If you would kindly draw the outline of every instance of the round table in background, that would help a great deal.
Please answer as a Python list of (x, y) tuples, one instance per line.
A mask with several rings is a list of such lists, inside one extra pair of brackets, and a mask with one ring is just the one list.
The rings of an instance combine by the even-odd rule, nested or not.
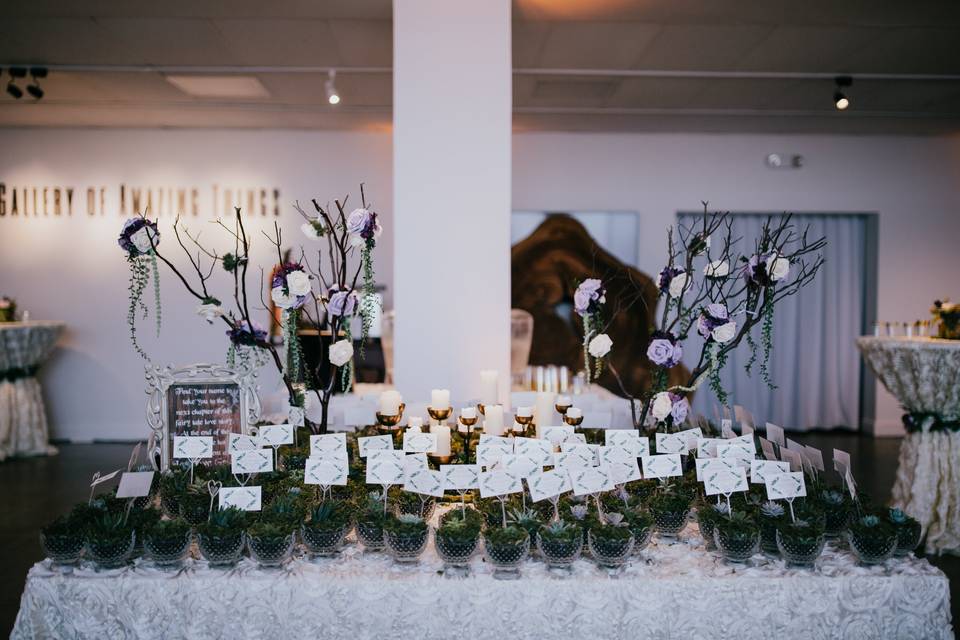
[(960, 341), (915, 337), (860, 337), (856, 342), (870, 368), (905, 410), (904, 423), (908, 433), (902, 443), (896, 479), (892, 492), (893, 504), (920, 521), (927, 536), (926, 549), (928, 553), (960, 552)]
[(48, 357), (64, 327), (63, 323), (55, 322), (30, 321), (28, 322), (0, 323), (0, 461), (9, 456), (47, 455), (56, 453), (56, 449), (49, 444), (48, 428), (41, 387), (35, 375), (39, 367)]

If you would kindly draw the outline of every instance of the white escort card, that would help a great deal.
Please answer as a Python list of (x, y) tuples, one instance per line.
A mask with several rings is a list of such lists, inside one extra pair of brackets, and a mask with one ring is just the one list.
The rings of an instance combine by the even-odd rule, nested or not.
[(599, 445), (594, 445), (578, 443), (572, 443), (564, 442), (561, 446), (561, 452), (574, 457), (580, 457), (583, 461), (583, 465), (575, 465), (578, 466), (591, 466), (596, 464), (598, 460), (598, 455)]
[(548, 440), (532, 438), (514, 437), (514, 453), (519, 456), (530, 458), (542, 466), (552, 465), (553, 461), (553, 446)]
[(849, 453), (838, 449), (833, 449), (833, 453), (834, 469), (842, 475), (847, 470), (852, 470), (851, 459)]
[(767, 496), (770, 500), (783, 499), (791, 499), (806, 496), (806, 491), (804, 475), (802, 472), (791, 472), (775, 475), (767, 478), (766, 483)]
[(754, 459), (755, 455), (753, 451), (747, 449), (740, 443), (733, 441), (728, 441), (717, 445), (717, 455), (721, 458), (729, 458), (736, 459), (744, 463), (744, 466), (749, 466), (750, 461)]
[(753, 454), (756, 454), (756, 445), (752, 434), (748, 434), (726, 440), (726, 444), (734, 444), (739, 445)]
[(507, 456), (503, 456), (496, 464), (494, 468), (505, 469), (514, 473), (518, 474), (521, 478), (525, 478), (533, 474), (541, 472), (544, 465), (539, 464), (536, 460), (527, 456), (521, 456), (513, 454)]
[(735, 492), (747, 491), (749, 488), (745, 469), (738, 467), (734, 470), (726, 469), (721, 469), (706, 472), (704, 478), (704, 491), (706, 495), (723, 495), (727, 496)]
[(504, 496), (508, 494), (521, 492), (523, 489), (522, 480), (519, 475), (510, 471), (501, 469), (491, 471), (481, 472), (479, 476), (479, 483), (480, 493), (482, 498)]
[(554, 459), (553, 466), (560, 468), (571, 467), (593, 466), (593, 462), (592, 457), (584, 457), (578, 453), (564, 452), (554, 453)]
[(540, 437), (547, 440), (555, 447), (559, 447), (567, 438), (575, 433), (575, 429), (573, 426), (566, 425), (562, 426), (553, 426), (543, 427), (540, 431)]
[(176, 459), (186, 459), (195, 460), (209, 458), (213, 456), (213, 436), (174, 436), (174, 442), (173, 453), (172, 457)]
[(305, 409), (301, 407), (290, 406), (288, 412), (288, 423), (289, 423), (296, 427), (302, 427), (305, 423)]
[(567, 469), (570, 477), (573, 493), (578, 496), (598, 493), (611, 490), (615, 487), (615, 483), (608, 467), (602, 465), (594, 467), (572, 467)]
[(481, 465), (477, 464), (471, 465), (440, 465), (440, 470), (443, 475), (443, 483), (444, 489), (460, 491), (465, 491), (479, 487), (479, 476), (481, 472)]
[(684, 430), (678, 434), (683, 436), (685, 440), (687, 452), (696, 449), (698, 440), (703, 437), (703, 432), (701, 428), (697, 427)]
[(734, 471), (741, 466), (738, 459), (722, 458), (699, 458), (695, 460), (696, 470), (696, 474), (697, 480), (703, 482), (706, 474), (719, 471)]
[(786, 448), (780, 448), (780, 455), (782, 459), (790, 464), (791, 471), (797, 472), (801, 472), (803, 468), (803, 459), (800, 453)]
[(257, 428), (257, 433), (263, 445), (274, 447), (278, 447), (287, 444), (292, 444), (294, 439), (294, 429), (292, 424), (277, 424), (275, 425), (264, 425)]
[(615, 446), (624, 448), (632, 453), (635, 458), (649, 455), (649, 439), (646, 437), (641, 437), (637, 431), (633, 430), (612, 430), (604, 430), (605, 445), (609, 447)]
[(347, 458), (347, 451), (346, 434), (342, 433), (334, 434), (312, 435), (309, 437), (310, 457), (327, 458), (334, 457), (341, 458)]
[(405, 453), (397, 450), (380, 450), (370, 452), (367, 457), (366, 472), (366, 484), (393, 485), (403, 484), (405, 480)]
[(781, 447), (785, 447), (786, 445), (784, 430), (777, 425), (767, 422), (766, 425), (766, 438), (775, 444)]
[(154, 471), (128, 472), (122, 474), (116, 494), (116, 498), (125, 498), (144, 497), (149, 495), (155, 473)]
[(807, 457), (814, 469), (820, 472), (824, 472), (825, 470), (822, 453), (819, 449), (811, 446), (806, 446), (805, 449)]
[(406, 454), (403, 460), (404, 472), (407, 475), (421, 468), (428, 468), (427, 453), (415, 453), (413, 454)]
[(501, 457), (508, 455), (513, 455), (513, 443), (511, 438), (481, 434), (480, 440), (477, 446), (476, 453), (478, 463), (484, 466), (491, 466), (501, 459)]
[(419, 468), (406, 476), (406, 481), (403, 486), (403, 490), (415, 493), (439, 497), (444, 495), (444, 485), (443, 474), (439, 471), (435, 471), (428, 468)]
[(231, 507), (237, 508), (246, 511), (261, 511), (261, 486), (248, 486), (250, 487), (220, 488), (217, 494), (219, 498), (219, 503), (220, 509), (225, 509)]
[(774, 461), (778, 460), (775, 453), (774, 447), (772, 442), (763, 437), (759, 437), (760, 446), (763, 453), (765, 459), (769, 461)]
[(343, 486), (347, 484), (348, 476), (348, 466), (346, 457), (341, 458), (336, 456), (317, 458), (311, 456), (307, 459), (304, 474), (304, 480), (305, 484), (328, 486), (338, 485)]
[(437, 449), (437, 433), (413, 432), (409, 429), (403, 432), (403, 451), (409, 453), (434, 453)]
[(750, 467), (751, 483), (756, 484), (765, 484), (768, 477), (776, 475), (790, 472), (790, 466), (788, 462), (761, 460), (753, 460)]
[(736, 435), (732, 428), (732, 420), (728, 418), (721, 421), (721, 434), (722, 438), (727, 439), (731, 439), (736, 437)]
[(641, 458), (643, 475), (645, 479), (658, 478), (664, 478), (680, 476), (683, 474), (681, 459), (679, 454), (659, 454)]
[(374, 436), (362, 437), (357, 438), (360, 457), (367, 457), (370, 453), (380, 451), (393, 450), (393, 438), (389, 435)]
[(269, 450), (261, 449), (240, 450), (231, 456), (231, 472), (234, 474), (242, 474), (263, 473), (273, 471), (273, 455)]
[(727, 442), (723, 439), (713, 438), (704, 438), (702, 437), (697, 439), (696, 448), (700, 457), (717, 457), (717, 448), (719, 444)]
[(658, 433), (655, 434), (655, 442), (657, 454), (686, 454), (687, 450), (687, 441), (685, 436), (681, 433)]
[(532, 500), (537, 503), (542, 500), (556, 497), (572, 489), (572, 486), (569, 473), (561, 469), (556, 469), (539, 473), (528, 477), (527, 482)]
[(228, 452), (231, 455), (240, 450), (258, 449), (262, 447), (260, 440), (257, 436), (243, 434), (231, 433), (229, 437)]
[(620, 485), (637, 480), (639, 480), (643, 478), (637, 459), (633, 458), (629, 461), (625, 461), (609, 463), (605, 463), (601, 462), (601, 466), (607, 466), (611, 476), (615, 485)]

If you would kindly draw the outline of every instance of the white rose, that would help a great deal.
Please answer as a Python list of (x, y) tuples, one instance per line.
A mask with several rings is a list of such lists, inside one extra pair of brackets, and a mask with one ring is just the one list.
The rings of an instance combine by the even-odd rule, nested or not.
[(288, 289), (292, 296), (305, 296), (311, 292), (311, 283), (309, 274), (304, 271), (298, 270), (288, 272), (286, 279)]
[(153, 234), (152, 230), (149, 226), (145, 226), (132, 235), (130, 239), (140, 253), (146, 253), (152, 249), (151, 238)]
[(213, 304), (200, 304), (196, 310), (197, 314), (204, 318), (208, 323), (212, 324), (216, 318), (223, 315), (223, 310), (219, 305)]
[(728, 342), (734, 338), (736, 334), (737, 328), (736, 322), (731, 321), (717, 327), (712, 331), (711, 336), (717, 343), (723, 344)]
[(672, 407), (672, 401), (668, 392), (659, 392), (654, 398), (651, 410), (652, 415), (659, 421), (665, 420), (669, 416), (671, 415)]
[(687, 285), (689, 279), (687, 273), (680, 273), (672, 278), (669, 285), (669, 293), (670, 297), (677, 298), (681, 296)]
[(595, 358), (602, 358), (610, 352), (613, 343), (610, 337), (606, 334), (600, 334), (596, 336), (589, 342), (588, 349), (589, 354)]
[(703, 272), (706, 277), (719, 278), (726, 277), (729, 273), (729, 263), (724, 260), (717, 260), (708, 264), (704, 267)]
[(292, 308), (296, 303), (296, 296), (285, 294), (282, 286), (272, 288), (271, 293), (271, 297), (274, 303), (277, 307), (285, 309)]
[(338, 367), (343, 366), (350, 361), (354, 354), (353, 342), (345, 338), (334, 343), (329, 350), (329, 358), (331, 363)]
[(319, 239), (321, 236), (318, 231), (316, 227), (312, 222), (306, 222), (301, 225), (301, 229), (305, 236), (311, 239)]
[(767, 272), (771, 280), (775, 282), (784, 279), (788, 276), (790, 268), (790, 264), (789, 260), (774, 253), (767, 259), (766, 264)]
[(705, 248), (710, 250), (712, 242), (711, 240), (711, 236), (708, 235), (704, 240)]

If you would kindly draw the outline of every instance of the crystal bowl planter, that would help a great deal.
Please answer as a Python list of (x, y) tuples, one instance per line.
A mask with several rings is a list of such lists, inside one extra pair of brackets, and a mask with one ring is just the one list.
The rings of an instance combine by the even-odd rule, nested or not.
[(842, 536), (849, 522), (850, 517), (850, 513), (846, 504), (834, 505), (822, 504), (825, 517), (825, 537), (832, 539)]
[(82, 534), (56, 534), (48, 535), (41, 532), (40, 538), (41, 547), (46, 556), (51, 559), (52, 563), (59, 566), (69, 566), (77, 564), (82, 554), (84, 547), (84, 539)]
[(766, 554), (775, 556), (780, 554), (778, 542), (778, 528), (783, 520), (778, 520), (759, 518), (760, 538), (760, 549)]
[(638, 555), (649, 546), (650, 540), (651, 542), (655, 530), (655, 526), (651, 526), (641, 530), (633, 529), (634, 537), (633, 554)]
[(493, 578), (507, 580), (519, 578), (520, 574), (519, 568), (529, 554), (530, 544), (529, 534), (520, 542), (507, 544), (503, 543), (491, 544), (485, 537), (484, 548), (486, 561), (494, 567)]
[(208, 562), (211, 567), (232, 567), (240, 560), (245, 543), (245, 536), (243, 532), (228, 535), (212, 536), (198, 533), (197, 538), (198, 546), (201, 556)]
[(921, 540), (922, 531), (919, 523), (914, 520), (910, 523), (897, 526), (898, 543), (893, 555), (899, 557), (907, 556), (917, 548)]
[(356, 527), (357, 538), (361, 545), (368, 551), (379, 551), (383, 550), (385, 546), (384, 537), (384, 531), (381, 525), (361, 522), (357, 522)]
[(667, 538), (675, 538), (686, 526), (690, 510), (689, 508), (683, 511), (661, 511), (651, 508), (651, 513), (654, 519), (656, 532), (662, 537)]
[(180, 500), (178, 504), (180, 517), (189, 524), (195, 527), (206, 523), (210, 514), (209, 510), (210, 506), (209, 497), (201, 495), (199, 499)]
[(308, 553), (312, 556), (327, 557), (337, 555), (343, 547), (344, 541), (351, 527), (349, 523), (340, 527), (326, 528), (311, 527), (307, 524), (302, 525), (300, 531), (301, 539)]
[(160, 536), (149, 533), (145, 534), (143, 543), (146, 556), (158, 567), (174, 567), (180, 565), (188, 555), (193, 538), (192, 532), (188, 530), (183, 536)]
[(898, 537), (895, 532), (888, 536), (860, 536), (852, 531), (847, 531), (847, 538), (850, 548), (861, 564), (865, 565), (880, 564), (892, 557), (898, 546)]
[(715, 544), (725, 560), (730, 563), (745, 563), (755, 554), (759, 551), (760, 543), (760, 534), (757, 530), (753, 536), (731, 536), (724, 533), (722, 529), (718, 527), (714, 533)]
[(544, 539), (538, 532), (537, 539), (537, 549), (550, 570), (569, 571), (573, 563), (580, 558), (583, 548), (583, 536), (578, 534), (574, 540), (570, 541), (558, 539)]
[(399, 563), (413, 563), (417, 562), (425, 549), (429, 538), (429, 528), (425, 528), (423, 531), (412, 533), (399, 533), (392, 531), (385, 531), (384, 538), (385, 545), (388, 552), (395, 561)]
[(434, 537), (435, 547), (438, 555), (444, 563), (445, 567), (457, 570), (462, 570), (469, 566), (470, 561), (479, 546), (479, 535), (471, 540), (466, 540), (443, 536), (438, 531)]
[(806, 542), (799, 542), (795, 540), (785, 539), (779, 530), (776, 533), (776, 541), (779, 552), (788, 566), (801, 567), (805, 567), (809, 568), (814, 566), (816, 561), (822, 553), (825, 543), (825, 535), (818, 536), (813, 539)]
[(114, 569), (124, 566), (128, 561), (134, 549), (136, 534), (132, 530), (128, 536), (99, 539), (95, 537), (87, 537), (85, 544), (85, 552), (86, 558), (92, 561), (98, 569)]
[(633, 551), (635, 539), (632, 534), (627, 539), (606, 539), (595, 536), (593, 532), (588, 531), (588, 546), (595, 561), (599, 567), (612, 572), (619, 570), (629, 559)]
[(257, 562), (259, 568), (274, 568), (282, 566), (292, 555), (295, 542), (295, 534), (291, 533), (285, 536), (259, 536), (247, 534), (247, 544), (251, 559)]

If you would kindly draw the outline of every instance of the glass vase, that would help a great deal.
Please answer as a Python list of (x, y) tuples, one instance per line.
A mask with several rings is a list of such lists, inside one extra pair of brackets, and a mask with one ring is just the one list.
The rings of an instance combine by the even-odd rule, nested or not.
[(825, 536), (829, 539), (833, 539), (842, 536), (848, 524), (850, 516), (850, 512), (846, 504), (838, 505), (823, 505), (823, 509), (825, 516)]
[(301, 539), (308, 553), (313, 557), (328, 557), (337, 555), (343, 547), (345, 538), (350, 529), (350, 525), (346, 524), (341, 527), (327, 528), (318, 528), (305, 525), (300, 526)]
[(898, 542), (893, 555), (899, 557), (907, 556), (919, 546), (921, 540), (922, 532), (921, 526), (918, 522), (914, 521), (909, 523), (896, 526)]
[(852, 551), (862, 565), (881, 564), (892, 557), (898, 546), (898, 537), (895, 532), (889, 536), (860, 536), (851, 531), (847, 531), (847, 540)]
[(645, 529), (639, 530), (633, 529), (634, 539), (633, 553), (636, 555), (640, 555), (642, 551), (648, 547), (652, 539), (655, 528), (653, 525)]
[(544, 539), (538, 532), (537, 539), (537, 549), (550, 571), (557, 573), (569, 573), (574, 562), (581, 557), (583, 546), (583, 537), (578, 533), (575, 539), (571, 541), (558, 539)]
[(776, 533), (776, 541), (779, 553), (785, 561), (786, 565), (795, 567), (812, 568), (824, 549), (825, 541), (825, 536), (821, 535), (811, 540), (800, 541), (794, 540), (785, 540), (779, 529)]
[(380, 551), (384, 549), (385, 545), (383, 528), (379, 525), (361, 522), (357, 522), (356, 529), (357, 539), (366, 551)]
[(416, 563), (425, 549), (429, 538), (429, 527), (423, 530), (411, 533), (400, 533), (392, 531), (385, 531), (384, 541), (387, 550), (396, 563)]
[(211, 567), (230, 567), (236, 565), (241, 557), (245, 542), (244, 532), (217, 536), (206, 535), (201, 533), (197, 535), (198, 547), (201, 555)]
[(451, 575), (465, 573), (468, 569), (470, 561), (479, 545), (479, 536), (471, 539), (448, 538), (438, 533), (434, 536), (435, 547), (438, 555), (444, 563), (446, 576), (448, 568)]
[(729, 563), (745, 563), (755, 554), (759, 551), (760, 543), (760, 534), (759, 530), (752, 535), (748, 536), (740, 535), (730, 535), (726, 533), (720, 528), (716, 528), (714, 533), (715, 543), (723, 558)]
[(619, 571), (628, 561), (633, 551), (635, 540), (633, 535), (626, 539), (605, 539), (596, 537), (591, 530), (588, 534), (588, 545), (592, 555), (599, 568), (607, 570), (612, 575)]
[(484, 548), (486, 561), (494, 567), (493, 578), (503, 580), (511, 580), (520, 578), (520, 566), (529, 555), (530, 543), (529, 535), (522, 542), (509, 544), (491, 544), (485, 541)]
[(97, 569), (114, 569), (124, 566), (128, 561), (135, 546), (135, 532), (130, 531), (129, 536), (106, 538), (102, 539), (94, 537), (88, 537), (85, 544), (85, 552), (86, 558), (93, 562)]
[(690, 511), (690, 509), (681, 512), (665, 511), (659, 511), (652, 508), (651, 513), (654, 519), (656, 531), (661, 537), (668, 538), (676, 538), (683, 529), (685, 528)]
[(247, 544), (251, 558), (257, 563), (259, 568), (276, 568), (282, 566), (292, 555), (295, 542), (295, 534), (291, 533), (285, 536), (266, 536), (262, 537), (247, 535)]
[(84, 548), (84, 540), (82, 534), (54, 535), (46, 535), (41, 532), (40, 537), (41, 548), (47, 557), (51, 559), (53, 566), (72, 566), (78, 564)]
[(146, 556), (157, 566), (163, 568), (171, 568), (179, 566), (188, 555), (192, 541), (192, 532), (188, 530), (185, 535), (178, 537), (160, 537), (149, 534), (145, 534), (143, 543)]

